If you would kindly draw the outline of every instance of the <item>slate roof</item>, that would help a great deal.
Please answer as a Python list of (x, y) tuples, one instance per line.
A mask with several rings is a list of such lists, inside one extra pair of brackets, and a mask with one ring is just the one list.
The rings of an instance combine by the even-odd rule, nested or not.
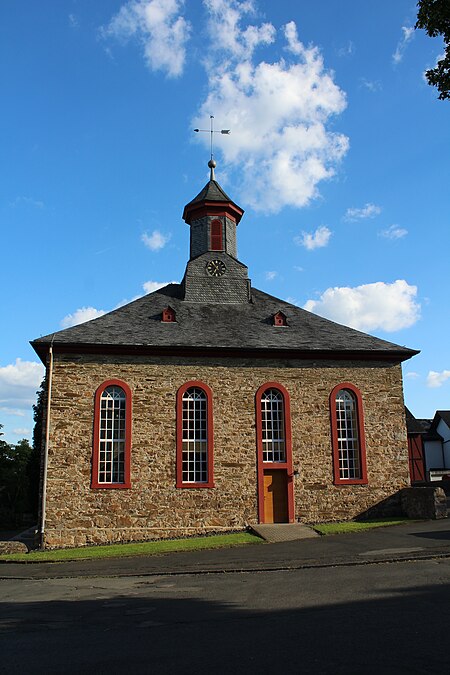
[(450, 410), (439, 410), (435, 412), (437, 416), (438, 414), (440, 417), (447, 425), (450, 429)]
[[(275, 355), (331, 358), (338, 353), (354, 358), (356, 352), (364, 358), (387, 358), (397, 362), (410, 358), (418, 352), (335, 323), (253, 288), (251, 302), (231, 304), (213, 303), (207, 304), (183, 301), (183, 287), (179, 284), (170, 284), (158, 290), (94, 320), (36, 339), (31, 344), (43, 360), (52, 341), (59, 351), (78, 349), (82, 351), (109, 347), (132, 352), (139, 348), (148, 351), (166, 352), (172, 350), (208, 352), (214, 350), (226, 353), (247, 351), (253, 354), (271, 352)], [(161, 313), (169, 304), (176, 312), (176, 323), (165, 323), (161, 321)], [(286, 314), (288, 327), (275, 327), (272, 323), (273, 315), (281, 310)]]
[(437, 431), (438, 424), (442, 419), (447, 425), (450, 429), (450, 410), (437, 410), (430, 426), (429, 433), (439, 435)]
[[(422, 420), (416, 419), (409, 409), (405, 405), (406, 420), (407, 432), (416, 434), (418, 433), (422, 434), (426, 433), (427, 429), (425, 429), (422, 423)], [(431, 425), (431, 420), (429, 422)]]
[(216, 180), (210, 180), (204, 187), (197, 196), (188, 203), (186, 207), (195, 203), (203, 201), (225, 201), (234, 203), (225, 192)]

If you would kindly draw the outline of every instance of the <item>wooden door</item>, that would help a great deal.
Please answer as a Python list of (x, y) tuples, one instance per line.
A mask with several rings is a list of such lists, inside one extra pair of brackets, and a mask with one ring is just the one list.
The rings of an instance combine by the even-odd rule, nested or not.
[(286, 470), (264, 470), (264, 523), (284, 523), (289, 522), (288, 513), (287, 476)]

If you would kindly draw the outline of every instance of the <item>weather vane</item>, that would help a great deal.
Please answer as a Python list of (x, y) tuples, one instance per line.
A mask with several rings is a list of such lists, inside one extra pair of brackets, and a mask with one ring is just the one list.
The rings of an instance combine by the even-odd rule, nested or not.
[(210, 114), (210, 130), (194, 129), (195, 132), (201, 132), (210, 133), (210, 159), (208, 163), (208, 167), (210, 168), (211, 172), (211, 180), (214, 180), (214, 168), (216, 167), (216, 163), (213, 157), (213, 133), (219, 133), (224, 135), (228, 135), (232, 132), (228, 129), (214, 130), (214, 116)]

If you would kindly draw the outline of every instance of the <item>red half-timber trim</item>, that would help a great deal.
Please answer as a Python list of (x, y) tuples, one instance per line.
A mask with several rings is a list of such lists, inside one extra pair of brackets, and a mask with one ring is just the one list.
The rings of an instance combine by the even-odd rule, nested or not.
[[(290, 523), (294, 522), (294, 481), (292, 455), (292, 445), (291, 422), (290, 399), (288, 391), (284, 386), (277, 382), (266, 382), (257, 391), (255, 397), (256, 423), (257, 457), (258, 509), (258, 519), (261, 524), (265, 522), (264, 505), (264, 470), (284, 470), (287, 474), (288, 508), (288, 520)], [(284, 411), (284, 419), (286, 462), (263, 462), (262, 421), (261, 400), (263, 393), (267, 390), (272, 388), (278, 390), (283, 395)]]
[[(131, 460), (131, 442), (132, 420), (132, 393), (130, 387), (123, 381), (116, 379), (111, 379), (102, 383), (96, 391), (94, 402), (94, 420), (93, 443), (92, 468), (91, 489), (126, 489), (131, 488), (130, 468)], [(123, 389), (126, 397), (125, 438), (125, 452), (124, 483), (99, 483), (98, 479), (99, 465), (100, 421), (100, 399), (103, 392), (108, 386), (117, 386)]]
[[(364, 416), (362, 395), (358, 388), (351, 383), (347, 382), (343, 382), (335, 386), (330, 395), (331, 439), (332, 437), (333, 465), (333, 481), (335, 485), (361, 485), (368, 484), (366, 460), (366, 447), (364, 425)], [(336, 395), (341, 389), (350, 391), (356, 397), (356, 410), (359, 445), (359, 453), (361, 472), (361, 477), (358, 479), (344, 479), (340, 477), (339, 464), (339, 457), (338, 436), (336, 406)]]
[[(213, 424), (213, 398), (212, 391), (209, 386), (200, 381), (189, 381), (184, 384), (178, 389), (176, 401), (176, 488), (214, 488), (214, 483), (213, 453), (214, 447)], [(206, 395), (207, 401), (207, 482), (183, 482), (182, 477), (183, 431), (182, 421), (183, 413), (183, 396), (188, 389), (194, 387), (202, 389)]]

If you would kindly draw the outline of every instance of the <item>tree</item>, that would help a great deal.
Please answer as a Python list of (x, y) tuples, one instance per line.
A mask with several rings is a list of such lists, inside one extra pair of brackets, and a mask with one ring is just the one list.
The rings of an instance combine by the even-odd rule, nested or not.
[(23, 514), (27, 512), (30, 506), (29, 495), (29, 487), (28, 466), (32, 453), (32, 449), (27, 440), (23, 439), (16, 444), (10, 444), (0, 439), (0, 517), (4, 524), (13, 525), (22, 523)]
[(47, 380), (45, 376), (37, 392), (37, 400), (33, 408), (34, 429), (33, 430), (33, 448), (27, 470), (29, 481), (29, 492), (30, 510), (36, 517), (38, 513), (38, 508), (40, 480), (40, 470), (41, 458), (43, 453), (44, 437), (43, 438), (44, 431), (43, 427), (47, 389)]
[(418, 0), (418, 13), (415, 28), (424, 29), (430, 37), (442, 36), (446, 47), (443, 58), (439, 60), (434, 68), (426, 71), (426, 77), (430, 85), (436, 86), (439, 92), (439, 100), (450, 99), (450, 0)]

